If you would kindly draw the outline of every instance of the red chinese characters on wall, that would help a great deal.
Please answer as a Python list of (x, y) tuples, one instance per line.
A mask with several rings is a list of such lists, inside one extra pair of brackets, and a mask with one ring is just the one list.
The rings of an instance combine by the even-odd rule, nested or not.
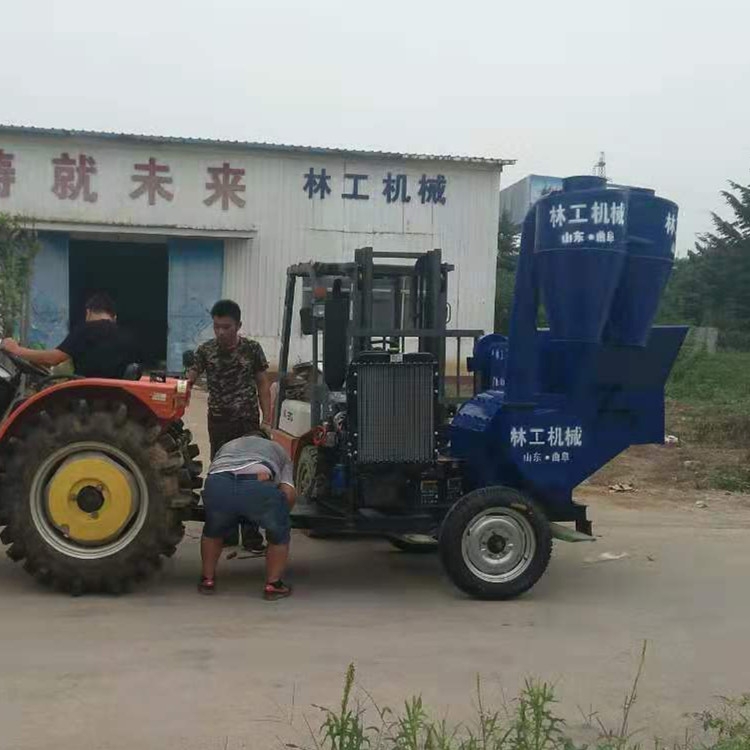
[(13, 165), (14, 159), (14, 155), (6, 152), (0, 148), (0, 198), (6, 198), (10, 197), (11, 191), (11, 187), (15, 182), (16, 169)]
[(148, 163), (134, 164), (134, 169), (138, 172), (144, 172), (144, 174), (135, 174), (130, 177), (133, 182), (140, 183), (138, 187), (129, 194), (130, 199), (136, 199), (146, 193), (149, 206), (155, 205), (157, 195), (170, 203), (174, 197), (174, 193), (163, 187), (173, 183), (173, 177), (164, 175), (170, 172), (170, 167), (165, 164), (160, 165), (155, 158), (150, 157)]
[[(100, 197), (94, 182), (100, 171), (95, 157), (85, 153), (75, 154), (65, 151), (51, 159), (53, 174), (51, 192), (60, 200), (76, 201), (80, 199), (87, 203), (96, 203)], [(133, 163), (130, 181), (135, 184), (127, 194), (132, 201), (144, 198), (148, 206), (155, 206), (161, 200), (171, 203), (175, 198), (174, 178), (169, 164), (159, 162), (157, 158), (152, 156), (145, 161)], [(208, 195), (202, 201), (207, 208), (216, 205), (224, 212), (233, 207), (244, 208), (247, 204), (243, 195), (248, 190), (245, 181), (246, 169), (234, 166), (229, 162), (224, 162), (219, 166), (207, 166), (206, 171), (208, 178), (204, 185)], [(10, 197), (16, 177), (15, 155), (0, 148), (0, 199)]]
[(75, 159), (71, 158), (68, 152), (63, 152), (60, 157), (51, 160), (55, 171), (52, 192), (61, 200), (76, 200), (82, 196), (85, 202), (94, 203), (98, 200), (98, 193), (91, 190), (91, 176), (97, 174), (96, 162), (93, 157), (81, 154)]
[(230, 202), (241, 208), (246, 205), (246, 201), (237, 194), (246, 192), (246, 185), (240, 184), (245, 174), (245, 168), (231, 168), (229, 162), (224, 162), (221, 167), (208, 167), (207, 171), (212, 180), (204, 185), (207, 190), (214, 191), (202, 202), (209, 207), (221, 199), (221, 210), (228, 211)]

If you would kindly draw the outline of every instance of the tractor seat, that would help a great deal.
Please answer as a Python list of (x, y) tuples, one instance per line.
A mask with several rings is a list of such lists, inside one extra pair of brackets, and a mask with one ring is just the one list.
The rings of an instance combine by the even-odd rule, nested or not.
[(122, 377), (123, 380), (136, 381), (140, 380), (142, 376), (142, 368), (140, 364), (136, 363), (131, 363), (126, 367)]

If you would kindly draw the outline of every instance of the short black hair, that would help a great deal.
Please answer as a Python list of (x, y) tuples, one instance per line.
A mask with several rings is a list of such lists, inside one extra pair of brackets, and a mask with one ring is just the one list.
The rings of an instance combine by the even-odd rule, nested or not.
[(107, 293), (101, 292), (97, 292), (90, 296), (85, 305), (85, 310), (97, 313), (105, 313), (112, 316), (116, 316), (116, 306), (114, 301)]
[(238, 325), (241, 321), (241, 311), (239, 305), (232, 300), (227, 299), (223, 299), (216, 302), (212, 308), (210, 313), (212, 318), (221, 317), (227, 317), (232, 318)]

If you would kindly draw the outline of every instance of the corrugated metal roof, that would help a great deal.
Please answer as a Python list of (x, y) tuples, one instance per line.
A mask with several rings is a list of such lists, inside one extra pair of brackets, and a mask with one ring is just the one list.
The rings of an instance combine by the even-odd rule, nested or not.
[(150, 143), (233, 148), (282, 153), (301, 153), (319, 155), (338, 155), (348, 157), (376, 158), (392, 160), (425, 161), (446, 161), (478, 166), (502, 168), (507, 165), (515, 164), (515, 160), (495, 158), (452, 155), (420, 154), (411, 154), (394, 152), (280, 144), (275, 143), (168, 136), (51, 128), (18, 125), (0, 124), (0, 133), (60, 137), (80, 137)]

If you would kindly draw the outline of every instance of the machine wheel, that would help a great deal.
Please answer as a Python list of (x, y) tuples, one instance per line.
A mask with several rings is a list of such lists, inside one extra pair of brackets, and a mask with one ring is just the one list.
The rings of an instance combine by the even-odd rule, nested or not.
[(453, 582), (466, 593), (481, 599), (509, 599), (520, 595), (532, 587), (546, 570), (551, 555), (552, 539), (548, 519), (535, 503), (516, 490), (503, 487), (490, 487), (476, 490), (466, 495), (449, 511), (442, 525), (439, 544), (442, 563)]
[(130, 413), (124, 403), (102, 402), (94, 405), (81, 398), (60, 411), (38, 413), (14, 440), (2, 486), (3, 512), (0, 521), (6, 525), (0, 540), (9, 546), (8, 555), (15, 561), (24, 561), (24, 568), (42, 582), (75, 594), (102, 591), (118, 593), (149, 577), (161, 565), (161, 556), (172, 556), (184, 533), (183, 510), (194, 502), (192, 494), (180, 486), (180, 472), (185, 460), (173, 437), (156, 423), (143, 421)]
[(438, 539), (430, 535), (410, 534), (397, 536), (389, 536), (388, 539), (395, 548), (405, 553), (418, 554), (428, 554), (436, 552), (439, 547)]
[(306, 445), (301, 450), (295, 464), (295, 488), (298, 496), (313, 500), (324, 492), (325, 482), (325, 477), (319, 473), (319, 449), (313, 445)]

